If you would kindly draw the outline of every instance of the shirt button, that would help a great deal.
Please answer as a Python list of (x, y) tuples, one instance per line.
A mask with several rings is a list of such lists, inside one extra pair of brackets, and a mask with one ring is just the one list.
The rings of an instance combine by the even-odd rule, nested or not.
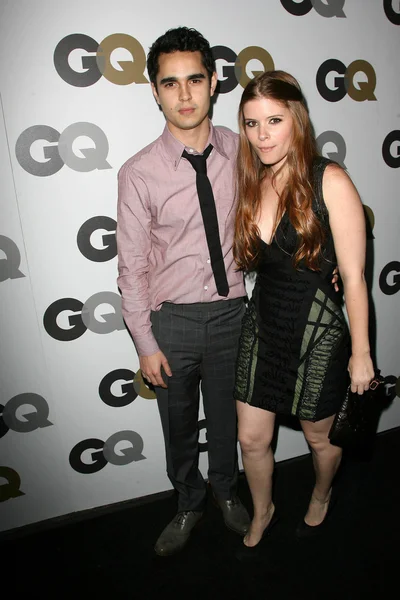
[(194, 151), (193, 148), (190, 148), (189, 151), (191, 153), (195, 152)]
[(204, 290), (208, 290), (208, 286), (204, 286)]
[(209, 264), (210, 263), (210, 259), (207, 259), (207, 263)]

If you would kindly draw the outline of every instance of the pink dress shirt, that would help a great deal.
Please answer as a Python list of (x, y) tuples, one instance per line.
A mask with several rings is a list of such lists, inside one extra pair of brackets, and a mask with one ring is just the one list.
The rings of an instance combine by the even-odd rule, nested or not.
[[(119, 276), (117, 281), (122, 294), (122, 313), (133, 338), (139, 355), (148, 356), (157, 352), (159, 348), (151, 330), (150, 311), (159, 310), (164, 302), (181, 303), (211, 302), (225, 299), (218, 294), (213, 276), (196, 187), (196, 174), (190, 163), (181, 156), (184, 150), (196, 154), (193, 148), (186, 147), (172, 135), (166, 126), (161, 136), (127, 161), (121, 168), (118, 175), (118, 188), (117, 239)], [(234, 172), (238, 141), (238, 136), (226, 127), (214, 127), (210, 120), (210, 133), (206, 148), (210, 142), (214, 147), (207, 161), (207, 169), (215, 199), (221, 243), (230, 291), (227, 299), (246, 296), (243, 273), (237, 270), (232, 251), (235, 212), (234, 191)]]

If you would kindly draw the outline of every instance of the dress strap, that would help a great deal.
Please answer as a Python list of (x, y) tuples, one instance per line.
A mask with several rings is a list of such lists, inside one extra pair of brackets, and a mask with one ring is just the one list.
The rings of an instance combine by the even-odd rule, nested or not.
[(313, 180), (314, 192), (313, 209), (320, 219), (323, 224), (328, 225), (329, 221), (328, 212), (323, 196), (323, 175), (326, 168), (329, 164), (335, 164), (331, 160), (321, 156), (319, 156), (314, 160), (313, 167)]

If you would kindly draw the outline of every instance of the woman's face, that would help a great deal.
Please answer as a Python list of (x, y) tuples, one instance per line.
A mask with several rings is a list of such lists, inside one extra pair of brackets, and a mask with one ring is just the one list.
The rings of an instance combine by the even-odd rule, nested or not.
[(291, 112), (282, 104), (274, 100), (266, 98), (258, 98), (249, 101), (243, 106), (244, 125), (247, 138), (263, 164), (271, 167), (274, 172), (276, 171), (285, 163), (288, 152), (292, 142), (293, 132), (293, 118)]

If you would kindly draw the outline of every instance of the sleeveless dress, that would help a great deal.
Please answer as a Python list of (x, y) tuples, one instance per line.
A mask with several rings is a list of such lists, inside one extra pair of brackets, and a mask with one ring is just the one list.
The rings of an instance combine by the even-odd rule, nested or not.
[(236, 368), (235, 399), (278, 414), (291, 415), (304, 420), (317, 421), (335, 414), (342, 402), (349, 382), (347, 368), (350, 355), (350, 338), (347, 324), (342, 309), (342, 294), (335, 291), (331, 281), (336, 262), (332, 235), (329, 226), (328, 213), (322, 196), (322, 181), (324, 170), (331, 161), (320, 156), (314, 163), (314, 188), (313, 209), (324, 227), (326, 236), (322, 254), (321, 271), (312, 271), (304, 266), (297, 270), (293, 265), (292, 256), (296, 248), (296, 232), (285, 213), (270, 245), (261, 240), (260, 257), (255, 285), (243, 319)]

